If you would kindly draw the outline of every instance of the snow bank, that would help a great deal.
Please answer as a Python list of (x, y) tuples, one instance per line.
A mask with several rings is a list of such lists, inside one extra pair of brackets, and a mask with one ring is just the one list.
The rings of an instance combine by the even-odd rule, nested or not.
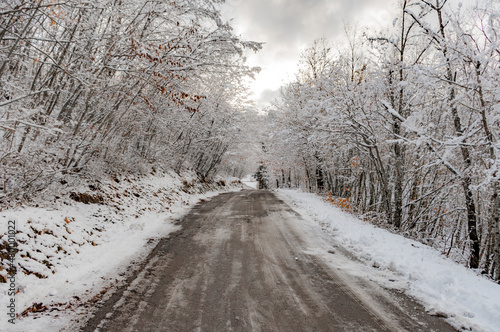
[[(284, 199), (304, 212), (314, 217), (313, 219), (320, 224), (323, 230), (333, 237), (336, 243), (348, 250), (364, 263), (373, 267), (367, 276), (385, 286), (402, 288), (410, 295), (420, 300), (429, 312), (449, 317), (449, 322), (458, 328), (466, 327), (476, 331), (500, 331), (500, 286), (480, 275), (446, 258), (434, 249), (417, 242), (375, 227), (360, 220), (325, 202), (320, 196), (291, 190), (278, 190)], [(389, 272), (391, 281), (386, 278)]]
[[(226, 185), (227, 180), (220, 179), (211, 186), (199, 183), (194, 176), (180, 178), (175, 173), (138, 179), (125, 179), (100, 183), (99, 188), (77, 188), (92, 196), (100, 195), (106, 204), (83, 204), (64, 197), (43, 207), (26, 207), (0, 212), (0, 242), (8, 240), (7, 229), (9, 221), (15, 221), (18, 250), (16, 257), (17, 272), (15, 282), (16, 287), (15, 306), (19, 317), (14, 325), (8, 323), (7, 306), (11, 298), (9, 294), (9, 284), (0, 282), (0, 331), (58, 331), (85, 310), (85, 305), (92, 305), (102, 297), (101, 291), (124, 279), (128, 271), (137, 266), (161, 238), (178, 229), (174, 222), (199, 200), (218, 194), (217, 187), (226, 191), (243, 187), (237, 182)], [(7, 260), (2, 258), (0, 276), (7, 277)], [(31, 308), (23, 318), (21, 314), (27, 308)]]

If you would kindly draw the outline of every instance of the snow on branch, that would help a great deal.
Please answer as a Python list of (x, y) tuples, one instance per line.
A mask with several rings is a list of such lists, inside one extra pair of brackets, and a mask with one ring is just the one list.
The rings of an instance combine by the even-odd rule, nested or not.
[(54, 90), (48, 89), (44, 89), (46, 90), (42, 90), (30, 93), (26, 95), (13, 99), (3, 103), (4, 104), (0, 104), (0, 107), (3, 107), (21, 100), (28, 97), (42, 93), (46, 92), (50, 92)]
[(11, 120), (0, 120), (0, 127), (4, 128), (5, 129), (13, 131), (17, 131), (13, 128), (7, 127), (2, 126), (2, 123), (9, 124), (11, 123), (16, 124), (20, 124), (31, 127), (39, 129), (45, 130), (55, 135), (57, 133), (64, 133), (64, 131), (58, 128), (51, 128), (33, 123), (32, 123), (17, 119), (13, 119)]
[(393, 109), (389, 102), (385, 101), (382, 101), (382, 104), (389, 113), (396, 118), (402, 122), (406, 121), (406, 119), (401, 116), (397, 111)]

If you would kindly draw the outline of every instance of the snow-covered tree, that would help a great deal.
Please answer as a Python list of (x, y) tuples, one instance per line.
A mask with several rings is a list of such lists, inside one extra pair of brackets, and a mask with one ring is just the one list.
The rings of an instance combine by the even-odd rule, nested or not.
[(258, 43), (244, 41), (235, 35), (230, 25), (222, 21), (218, 8), (219, 1), (205, 0), (158, 1), (134, 0), (105, 0), (93, 1), (71, 0), (63, 2), (23, 0), (0, 3), (0, 135), (0, 160), (2, 191), (4, 195), (27, 195), (43, 189), (65, 174), (132, 171), (142, 172), (153, 166), (180, 170), (186, 168), (194, 169), (202, 178), (213, 175), (232, 143), (239, 114), (244, 106), (235, 106), (234, 100), (242, 91), (241, 82), (257, 70), (244, 65), (243, 50), (248, 49), (256, 51), (262, 46)]
[(472, 268), (480, 268), (497, 280), (500, 276), (498, 137), (500, 51), (498, 47), (499, 22), (497, 1), (466, 9), (451, 1), (408, 0), (399, 2), (399, 13), (391, 29), (363, 40), (352, 29), (347, 31), (347, 47), (335, 49), (324, 40), (317, 42), (304, 52), (296, 79), (282, 88), (282, 96), (268, 116), (269, 127), (267, 164), (271, 167), (270, 173), (278, 186), (300, 186), (310, 191), (330, 193), (350, 203), (351, 210), (435, 247)]

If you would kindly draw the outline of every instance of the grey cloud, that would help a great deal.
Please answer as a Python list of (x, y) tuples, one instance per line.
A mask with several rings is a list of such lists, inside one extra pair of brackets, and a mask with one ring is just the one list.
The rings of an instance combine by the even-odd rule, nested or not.
[(302, 43), (309, 44), (310, 39), (335, 36), (342, 32), (342, 22), (355, 21), (358, 14), (367, 10), (371, 7), (387, 6), (387, 1), (375, 0), (355, 0), (343, 1), (321, 0), (233, 0), (236, 21), (246, 27), (246, 33), (253, 38), (259, 38), (266, 42), (287, 45)]
[[(249, 55), (257, 65), (262, 67), (263, 71), (275, 71), (277, 65), (290, 62), (298, 63), (300, 54), (300, 49), (311, 45), (315, 39), (325, 37), (330, 40), (335, 40), (343, 35), (343, 26), (344, 22), (348, 24), (358, 23), (363, 26), (366, 22), (360, 21), (374, 9), (384, 9), (395, 4), (398, 0), (281, 0), (227, 0), (225, 14), (226, 19), (234, 18), (233, 25), (242, 32), (244, 39), (265, 42), (263, 50), (256, 55)], [(262, 88), (276, 88), (269, 86), (269, 82), (257, 80)], [(263, 94), (258, 101), (259, 105), (263, 100), (268, 101)]]
[(257, 102), (259, 105), (257, 106), (261, 106), (266, 105), (278, 98), (280, 97), (280, 93), (279, 89), (277, 90), (276, 90), (267, 89), (263, 91), (258, 98)]
[(231, 0), (227, 4), (233, 8), (232, 15), (235, 24), (241, 26), (245, 30), (243, 38), (264, 42), (265, 62), (271, 62), (275, 59), (283, 59), (291, 56), (296, 57), (300, 47), (311, 45), (314, 40), (323, 37), (334, 39), (343, 34), (343, 23), (353, 23), (360, 19), (363, 13), (369, 12), (371, 8), (389, 7), (387, 0), (298, 0)]
[(238, 8), (238, 18), (247, 30), (246, 33), (254, 38), (259, 38), (266, 42), (280, 45), (292, 45), (303, 42), (309, 39), (312, 34), (318, 34), (320, 38), (324, 29), (331, 29), (331, 25), (327, 23), (324, 14), (319, 15), (314, 19), (315, 13), (324, 13), (328, 2), (323, 0), (299, 1), (300, 0), (282, 1), (256, 0), (246, 1)]

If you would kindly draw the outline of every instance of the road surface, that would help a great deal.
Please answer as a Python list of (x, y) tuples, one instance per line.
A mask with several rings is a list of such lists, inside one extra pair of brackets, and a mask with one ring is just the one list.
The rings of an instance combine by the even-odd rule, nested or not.
[(83, 331), (208, 331), (388, 331), (455, 331), (443, 319), (427, 315), (421, 306), (405, 296), (381, 288), (370, 281), (351, 276), (341, 269), (347, 257), (337, 248), (321, 255), (311, 251), (315, 241), (322, 241), (322, 235), (307, 227), (299, 215), (270, 191), (245, 190), (223, 194), (197, 205), (181, 222), (182, 230), (161, 241), (149, 257), (143, 268), (128, 285), (110, 297), (88, 322)]

